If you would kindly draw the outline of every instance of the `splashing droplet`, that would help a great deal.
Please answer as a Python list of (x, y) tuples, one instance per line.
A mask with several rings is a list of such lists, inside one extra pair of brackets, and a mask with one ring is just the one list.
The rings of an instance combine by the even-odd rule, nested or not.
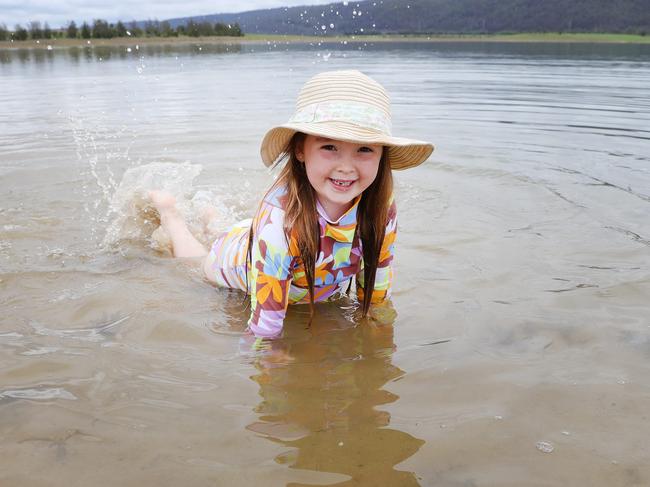
[(554, 447), (551, 443), (544, 441), (540, 441), (536, 443), (536, 448), (540, 451), (544, 453), (551, 453), (554, 451)]

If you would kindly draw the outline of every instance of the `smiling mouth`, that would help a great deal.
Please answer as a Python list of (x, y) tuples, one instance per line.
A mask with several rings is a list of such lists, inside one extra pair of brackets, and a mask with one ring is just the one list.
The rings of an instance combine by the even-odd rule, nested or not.
[(342, 187), (342, 188), (351, 186), (355, 181), (353, 180), (342, 180), (330, 178), (330, 181), (337, 186)]

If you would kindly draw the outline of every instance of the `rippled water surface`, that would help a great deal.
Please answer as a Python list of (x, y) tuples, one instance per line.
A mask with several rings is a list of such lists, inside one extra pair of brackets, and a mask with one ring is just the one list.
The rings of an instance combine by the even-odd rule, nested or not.
[[(638, 486), (650, 484), (650, 421), (650, 47), (553, 44), (352, 44), (342, 45), (209, 45), (0, 51), (0, 449), (2, 485), (219, 485), (498, 486), (547, 485)], [(393, 302), (399, 313), (393, 327), (358, 322), (351, 300), (320, 306), (312, 328), (305, 329), (307, 309), (291, 308), (280, 356), (253, 356), (238, 349), (248, 313), (242, 295), (206, 285), (191, 262), (176, 261), (151, 248), (149, 236), (156, 224), (143, 216), (138, 189), (168, 177), (191, 209), (205, 195), (218, 203), (223, 224), (248, 216), (272, 178), (259, 161), (258, 144), (266, 129), (289, 118), (298, 88), (314, 72), (357, 67), (382, 82), (393, 95), (394, 133), (435, 142), (437, 149), (428, 164), (396, 175), (399, 228)]]

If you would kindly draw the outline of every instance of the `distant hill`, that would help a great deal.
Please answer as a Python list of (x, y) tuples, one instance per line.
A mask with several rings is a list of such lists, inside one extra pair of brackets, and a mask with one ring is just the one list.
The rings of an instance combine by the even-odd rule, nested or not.
[[(193, 20), (239, 24), (244, 33), (314, 35), (401, 33), (492, 33), (515, 32), (600, 32), (650, 34), (650, 0), (373, 0), (355, 2), (341, 2), (315, 6), (290, 7), (251, 11), (234, 14), (218, 14), (194, 17)], [(173, 27), (188, 22), (189, 18), (168, 19)]]

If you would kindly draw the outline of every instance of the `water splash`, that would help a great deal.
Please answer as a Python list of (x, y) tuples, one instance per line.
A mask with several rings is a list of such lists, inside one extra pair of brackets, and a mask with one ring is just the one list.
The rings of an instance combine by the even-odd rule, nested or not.
[(224, 203), (223, 197), (209, 190), (196, 188), (193, 183), (202, 170), (202, 165), (186, 163), (167, 163), (157, 162), (131, 168), (125, 172), (117, 188), (111, 198), (108, 210), (108, 224), (103, 242), (104, 247), (112, 247), (126, 241), (147, 241), (153, 249), (166, 253), (171, 252), (171, 243), (169, 237), (160, 226), (159, 216), (148, 196), (148, 192), (153, 189), (167, 191), (176, 197), (176, 207), (184, 218), (191, 233), (206, 246), (231, 223), (231, 212)]
[(154, 189), (167, 191), (176, 196), (179, 209), (183, 214), (187, 212), (187, 206), (188, 197), (192, 189), (193, 180), (203, 171), (201, 165), (166, 163), (151, 163), (127, 169), (123, 175), (121, 180), (111, 197), (107, 215), (108, 225), (103, 243), (106, 246), (111, 246), (123, 240), (142, 240), (150, 237), (159, 225), (159, 221), (147, 195), (148, 191)]
[(540, 451), (544, 453), (551, 453), (554, 451), (554, 447), (550, 442), (542, 441), (538, 441), (536, 444), (536, 448)]
[[(126, 125), (116, 129), (109, 129), (103, 118), (91, 123), (77, 114), (70, 114), (68, 119), (76, 149), (77, 159), (83, 164), (81, 173), (84, 177), (81, 189), (84, 200), (84, 209), (91, 222), (89, 226), (86, 239), (93, 242), (97, 241), (107, 222), (107, 207), (117, 186), (115, 174), (113, 168), (118, 161), (125, 161), (129, 164), (134, 164), (129, 154), (136, 136), (129, 136)], [(121, 140), (129, 140), (126, 145), (116, 143)]]

